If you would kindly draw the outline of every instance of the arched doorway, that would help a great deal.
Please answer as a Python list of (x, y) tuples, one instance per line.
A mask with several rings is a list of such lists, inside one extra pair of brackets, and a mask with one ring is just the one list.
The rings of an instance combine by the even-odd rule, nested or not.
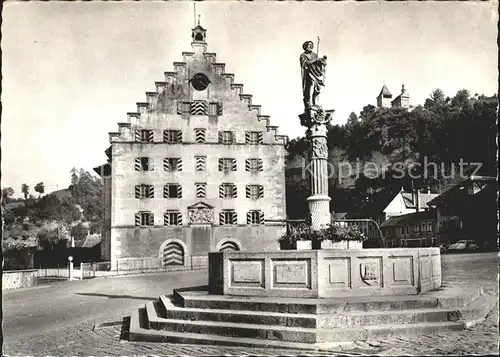
[(226, 251), (239, 251), (243, 248), (241, 248), (241, 244), (237, 241), (233, 239), (225, 239), (220, 241), (217, 245), (216, 250), (221, 252)]
[(163, 259), (162, 262), (163, 266), (170, 265), (185, 265), (185, 251), (182, 245), (177, 242), (170, 242), (165, 245), (161, 253)]

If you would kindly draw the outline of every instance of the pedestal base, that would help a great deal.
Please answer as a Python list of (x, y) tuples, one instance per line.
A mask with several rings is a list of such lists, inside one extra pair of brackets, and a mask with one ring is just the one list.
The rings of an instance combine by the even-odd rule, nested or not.
[(331, 224), (331, 216), (329, 208), (331, 197), (324, 195), (314, 195), (307, 198), (309, 206), (309, 210), (311, 215), (311, 228), (314, 230), (319, 230), (327, 225)]

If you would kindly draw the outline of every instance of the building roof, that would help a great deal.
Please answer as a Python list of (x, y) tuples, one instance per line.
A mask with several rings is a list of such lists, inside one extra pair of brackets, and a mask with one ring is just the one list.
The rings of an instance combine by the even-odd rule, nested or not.
[(393, 216), (391, 217), (380, 225), (380, 228), (395, 227), (405, 226), (416, 223), (432, 220), (436, 218), (436, 211), (422, 211), (420, 212), (413, 213), (397, 216)]
[(463, 193), (464, 192), (461, 188), (465, 187), (468, 184), (474, 182), (484, 182), (486, 183), (491, 182), (495, 182), (497, 178), (490, 176), (470, 176), (468, 177), (459, 177), (446, 186), (442, 193), (427, 203), (428, 205), (433, 206), (438, 205), (445, 202), (459, 199), (461, 197), (468, 196), (467, 192)]
[(391, 96), (392, 98), (392, 95), (385, 84), (384, 84), (378, 97), (383, 96)]
[[(428, 203), (429, 202), (438, 196), (440, 195), (438, 194), (419, 193), (419, 207), (423, 209), (425, 209), (429, 208)], [(403, 199), (406, 208), (416, 208), (416, 202), (413, 202), (414, 197), (411, 193), (401, 192)]]
[(351, 217), (370, 217), (376, 215), (376, 216), (380, 215), (383, 211), (389, 204), (394, 198), (396, 194), (392, 188), (387, 188), (375, 193), (372, 197), (372, 201), (364, 203), (355, 214), (349, 215)]

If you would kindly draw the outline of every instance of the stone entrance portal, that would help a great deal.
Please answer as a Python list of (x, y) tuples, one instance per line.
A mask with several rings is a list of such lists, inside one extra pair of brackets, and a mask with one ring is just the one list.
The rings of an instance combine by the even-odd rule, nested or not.
[(162, 254), (163, 261), (162, 262), (163, 266), (172, 265), (181, 265), (181, 266), (185, 264), (185, 252), (183, 247), (179, 243), (175, 242), (167, 243), (163, 249)]

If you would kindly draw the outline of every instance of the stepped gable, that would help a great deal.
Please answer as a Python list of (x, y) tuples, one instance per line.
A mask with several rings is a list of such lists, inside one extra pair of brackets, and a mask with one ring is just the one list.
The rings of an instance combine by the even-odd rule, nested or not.
[[(206, 51), (206, 42), (192, 42), (193, 52), (182, 52), (182, 61), (173, 63), (173, 71), (164, 71), (164, 80), (154, 82), (155, 90), (145, 92), (145, 101), (136, 103), (136, 111), (127, 113), (127, 123), (119, 123), (119, 131), (109, 133), (110, 142), (119, 141), (133, 141), (133, 131), (147, 125), (152, 121), (158, 119), (152, 116), (162, 115), (167, 116), (178, 115), (178, 106), (196, 100), (205, 100), (209, 102), (220, 102), (232, 112), (236, 110), (242, 110), (245, 120), (254, 120), (261, 123), (263, 132), (270, 132), (274, 134), (273, 144), (280, 144), (285, 145), (288, 141), (288, 136), (278, 134), (278, 127), (270, 125), (270, 117), (261, 113), (261, 106), (252, 103), (252, 95), (243, 92), (243, 85), (234, 81), (235, 75), (226, 71), (226, 63), (217, 62), (215, 53)], [(191, 87), (191, 81), (196, 73), (203, 73), (208, 79), (210, 84), (207, 89), (208, 93), (201, 99), (197, 97), (198, 92)], [(182, 116), (185, 120), (189, 114)]]

